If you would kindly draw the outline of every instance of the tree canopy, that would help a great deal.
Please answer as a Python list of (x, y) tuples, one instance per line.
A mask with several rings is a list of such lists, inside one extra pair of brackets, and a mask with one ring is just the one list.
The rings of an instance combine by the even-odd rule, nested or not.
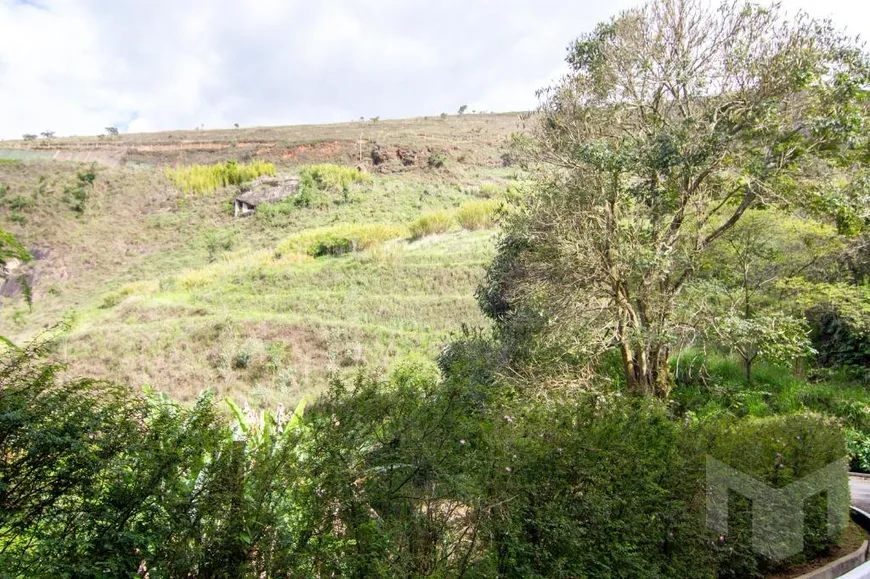
[(687, 283), (695, 277), (705, 254), (724, 239), (751, 208), (781, 207), (802, 219), (830, 220), (843, 235), (861, 232), (867, 222), (867, 86), (870, 76), (867, 57), (855, 42), (826, 22), (799, 15), (789, 21), (777, 6), (765, 8), (731, 1), (714, 10), (698, 0), (655, 0), (603, 24), (571, 45), (567, 59), (573, 71), (558, 84), (540, 93), (542, 101), (529, 133), (514, 140), (519, 155), (538, 177), (533, 195), (508, 223), (501, 248), (480, 294), (484, 309), (497, 321), (501, 334), (522, 342), (522, 350), (554, 362), (567, 359), (590, 360), (615, 347), (619, 350), (629, 391), (666, 398), (670, 390), (668, 359), (680, 328), (675, 306)]

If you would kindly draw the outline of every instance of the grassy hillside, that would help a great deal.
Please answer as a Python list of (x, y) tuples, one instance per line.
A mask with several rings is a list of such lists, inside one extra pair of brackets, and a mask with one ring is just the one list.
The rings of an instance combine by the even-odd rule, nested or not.
[[(79, 163), (38, 160), (0, 162), (0, 222), (42, 257), (34, 263), (34, 302), (31, 310), (21, 296), (1, 298), (0, 333), (23, 342), (44, 331), (60, 332), (57, 356), (68, 364), (69, 373), (120, 379), (135, 387), (147, 384), (187, 401), (207, 387), (259, 405), (285, 404), (324, 387), (330, 373), (385, 368), (412, 351), (434, 355), (460, 324), (483, 325), (473, 294), (493, 248), (491, 211), (522, 184), (522, 174), (501, 164), (499, 144), (516, 125), (516, 115), (478, 115), (444, 120), (383, 121), (330, 126), (121, 136), (116, 139), (62, 139), (26, 145), (28, 152), (51, 146), (68, 154), (96, 146), (118, 163)], [(343, 189), (325, 187), (304, 205), (292, 200), (271, 206), (248, 218), (234, 219), (230, 204), (239, 189), (231, 186), (212, 193), (188, 194), (179, 191), (163, 169), (188, 161), (211, 162), (250, 158), (274, 161), (279, 172), (299, 174), (310, 160), (356, 166), (361, 152), (370, 177)], [(391, 233), (376, 246), (343, 255), (314, 257), (304, 244), (370, 224)], [(284, 152), (258, 155), (241, 142), (271, 142)], [(165, 149), (151, 147), (178, 138), (190, 144), (195, 148)], [(6, 153), (26, 144), (0, 144)], [(379, 143), (359, 140), (360, 129)], [(442, 216), (435, 230), (429, 224), (435, 214)], [(294, 147), (307, 154), (285, 156)]]

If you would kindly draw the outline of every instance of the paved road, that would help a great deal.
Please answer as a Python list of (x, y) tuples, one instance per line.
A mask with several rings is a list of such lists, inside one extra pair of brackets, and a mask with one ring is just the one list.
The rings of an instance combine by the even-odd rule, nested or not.
[(850, 478), (851, 504), (864, 511), (870, 513), (870, 478), (854, 476)]

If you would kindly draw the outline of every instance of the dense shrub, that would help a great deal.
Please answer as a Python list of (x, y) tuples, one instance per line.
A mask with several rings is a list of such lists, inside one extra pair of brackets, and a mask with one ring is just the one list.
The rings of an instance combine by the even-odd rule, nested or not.
[[(5, 576), (132, 576), (139, 564), (174, 541), (189, 545), (195, 526), (191, 521), (208, 515), (190, 511), (189, 492), (203, 465), (204, 449), (216, 451), (215, 441), (221, 430), (209, 398), (190, 411), (129, 395), (129, 389), (91, 380), (59, 381), (56, 377), (59, 367), (38, 360), (45, 352), (36, 348), (21, 352), (6, 350), (0, 363), (0, 443), (4, 450), (0, 465), (0, 526), (3, 530), (0, 569)], [(216, 471), (221, 457), (214, 454)]]
[(466, 203), (460, 206), (456, 213), (456, 219), (463, 228), (469, 230), (474, 230), (491, 227), (495, 224), (497, 215), (501, 202), (494, 200), (480, 200)]
[(699, 464), (679, 452), (680, 428), (657, 406), (609, 401), (600, 407), (594, 399), (548, 407), (526, 408), (523, 416), (517, 413), (506, 414), (499, 427), (499, 444), (493, 461), (498, 465), (493, 474), (494, 504), (499, 504), (487, 526), (491, 538), (499, 577), (715, 577), (710, 552), (704, 548), (705, 531), (698, 514)]
[[(739, 420), (724, 418), (701, 425), (697, 430), (699, 450), (774, 488), (786, 487), (828, 466), (842, 461), (845, 451), (843, 432), (830, 420), (810, 413)], [(822, 554), (835, 543), (828, 530), (828, 501), (832, 501), (832, 506), (838, 528), (843, 529), (848, 520), (848, 474), (844, 468), (836, 469), (836, 480), (829, 481), (840, 493), (816, 494), (805, 501), (805, 521), (801, 529), (804, 551), (785, 563), (798, 563)], [(738, 499), (729, 516), (729, 532), (716, 552), (718, 576), (740, 578), (773, 568), (751, 546), (752, 512), (746, 500)], [(787, 541), (786, 527), (782, 527), (776, 540)]]
[(846, 444), (850, 462), (850, 471), (855, 472), (870, 473), (870, 436), (861, 431), (851, 429), (846, 430)]
[(64, 198), (75, 212), (81, 214), (85, 212), (88, 201), (96, 179), (96, 174), (93, 168), (90, 171), (77, 172), (77, 179), (75, 185), (68, 185), (64, 187)]
[(192, 165), (166, 169), (166, 175), (179, 190), (190, 193), (207, 193), (231, 185), (237, 185), (264, 175), (275, 175), (275, 168), (273, 164), (261, 161), (256, 161), (249, 163), (237, 163), (233, 161), (211, 165)]
[(454, 221), (454, 215), (450, 212), (445, 210), (428, 212), (422, 215), (411, 223), (409, 227), (411, 238), (415, 240), (426, 236), (443, 233), (449, 230)]
[[(870, 367), (870, 335), (854, 324), (835, 307), (831, 305), (825, 305), (812, 308), (806, 313), (812, 329), (811, 336), (814, 348), (818, 351), (816, 358), (820, 365), (831, 367), (850, 367), (856, 369), (865, 369)], [(870, 379), (870, 374), (864, 377)]]
[(286, 254), (299, 253), (306, 254), (316, 257), (328, 255), (340, 255), (351, 252), (365, 250), (376, 246), (386, 241), (403, 237), (407, 235), (407, 229), (399, 226), (382, 224), (347, 224), (308, 230), (292, 235), (279, 244), (276, 250), (276, 255), (280, 257)]
[[(29, 352), (10, 352), (0, 367), (0, 443), (5, 451), (0, 459), (0, 572), (12, 576), (130, 576), (147, 571), (150, 577), (382, 576), (706, 578), (751, 576), (770, 567), (749, 547), (750, 509), (738, 499), (729, 515), (729, 535), (717, 538), (706, 527), (703, 514), (705, 462), (708, 454), (772, 487), (790, 484), (843, 456), (843, 437), (831, 423), (809, 415), (740, 420), (674, 421), (663, 403), (589, 392), (537, 401), (504, 389), (467, 387), (465, 380), (441, 380), (432, 364), (404, 364), (385, 381), (361, 373), (352, 383), (337, 382), (307, 413), (256, 412), (230, 404), (235, 419), (228, 423), (208, 394), (186, 409), (159, 395), (135, 396), (129, 390), (94, 381), (60, 382), (56, 369)], [(830, 546), (824, 498), (809, 499), (805, 526), (806, 556)], [(479, 337), (467, 336), (467, 354), (476, 351)], [(455, 352), (447, 367), (457, 369), (462, 352)], [(845, 505), (837, 505), (836, 513), (845, 517)]]
[[(738, 421), (733, 419), (683, 426), (669, 419), (663, 407), (637, 400), (591, 400), (548, 409), (528, 409), (522, 420), (515, 413), (504, 419), (493, 460), (500, 465), (491, 483), (501, 498), (510, 499), (511, 506), (496, 510), (488, 524), (492, 525), (493, 551), (499, 554), (498, 568), (500, 576), (545, 577), (603, 576), (626, 577), (748, 577), (773, 566), (755, 553), (750, 543), (751, 510), (733, 509), (729, 522), (732, 533), (714, 538), (704, 522), (705, 457), (712, 456), (770, 486), (782, 487), (843, 457), (843, 438), (836, 428), (815, 416), (800, 416)], [(810, 499), (807, 510), (804, 557), (818, 555), (837, 540), (829, 538), (824, 496)], [(848, 505), (839, 504), (838, 511), (844, 524)], [(843, 470), (840, 489), (848, 484)]]
[[(751, 513), (739, 499), (729, 521), (732, 532), (720, 538), (707, 529), (704, 515), (706, 459), (710, 455), (770, 486), (783, 487), (841, 458), (843, 451), (843, 436), (832, 423), (811, 415), (741, 420), (730, 418), (690, 424), (673, 421), (662, 403), (589, 394), (546, 405), (500, 399), (456, 380), (439, 386), (434, 376), (413, 367), (398, 372), (389, 384), (360, 378), (352, 391), (340, 386), (319, 406), (319, 420), (332, 420), (334, 437), (328, 444), (331, 449), (367, 449), (356, 455), (341, 450), (344, 462), (357, 466), (341, 476), (364, 481), (356, 492), (345, 494), (346, 512), (358, 514), (355, 558), (368, 574), (414, 575), (455, 575), (471, 571), (480, 576), (531, 577), (747, 577), (774, 567), (754, 552), (750, 543)], [(829, 537), (825, 497), (815, 496), (807, 502), (804, 558), (821, 553), (837, 540)], [(836, 509), (844, 522), (848, 505), (840, 504)], [(844, 471), (838, 487), (848, 485)]]
[(433, 169), (443, 168), (446, 164), (447, 158), (445, 154), (440, 152), (434, 152), (429, 155), (427, 162), (429, 168), (435, 168)]

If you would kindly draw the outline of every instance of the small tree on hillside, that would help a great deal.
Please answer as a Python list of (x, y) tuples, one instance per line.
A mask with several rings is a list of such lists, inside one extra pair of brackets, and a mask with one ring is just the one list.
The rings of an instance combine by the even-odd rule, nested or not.
[(685, 324), (690, 324), (736, 355), (743, 364), (747, 383), (751, 381), (753, 364), (760, 359), (778, 363), (785, 363), (812, 353), (803, 308), (794, 306), (794, 302), (786, 287), (795, 285), (796, 280), (826, 278), (843, 246), (836, 229), (806, 218), (798, 219), (776, 210), (749, 210), (733, 228), (700, 259), (695, 281), (687, 284), (687, 291), (681, 308)]
[(26, 141), (32, 141), (37, 139), (39, 137), (35, 134), (24, 134), (22, 138)]
[(117, 127), (111, 126), (105, 128), (106, 134), (110, 136), (118, 136), (119, 134), (119, 130)]
[(50, 140), (50, 139), (54, 138), (56, 132), (52, 131), (42, 131), (44, 132), (40, 133), (42, 137), (43, 137)]
[(459, 115), (463, 115), (466, 111), (468, 107), (469, 106), (464, 104), (459, 107), (458, 112)]
[(616, 346), (620, 353), (627, 386), (630, 392), (668, 398), (671, 382), (667, 365), (678, 327), (674, 308), (685, 285), (695, 274), (701, 257), (753, 207), (810, 204), (817, 210), (850, 207), (848, 188), (839, 188), (865, 167), (867, 123), (864, 105), (869, 78), (867, 58), (855, 44), (827, 24), (801, 16), (788, 22), (778, 9), (727, 3), (714, 10), (700, 0), (656, 0), (600, 25), (570, 48), (568, 60), (573, 72), (559, 84), (541, 93), (542, 101), (530, 138), (517, 138), (516, 146), (537, 176), (537, 191), (509, 222), (499, 253), (480, 292), (481, 303), (517, 356), (540, 360), (545, 350), (552, 364), (565, 357), (589, 361)]

